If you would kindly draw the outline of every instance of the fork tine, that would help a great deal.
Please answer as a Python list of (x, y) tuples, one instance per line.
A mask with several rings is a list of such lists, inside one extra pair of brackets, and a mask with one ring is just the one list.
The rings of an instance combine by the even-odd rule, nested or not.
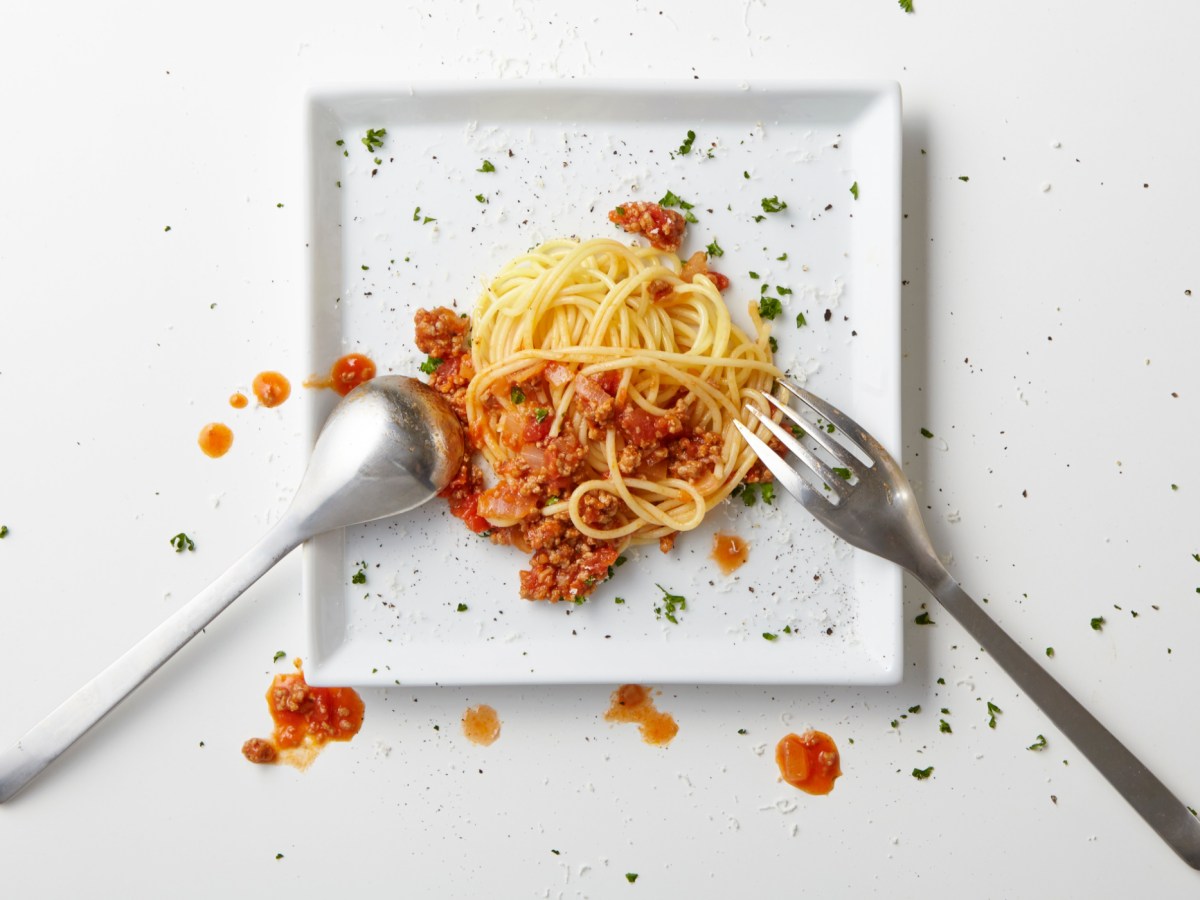
[(780, 457), (760, 438), (739, 420), (734, 420), (734, 425), (766, 467), (789, 494), (798, 499), (802, 499), (804, 491), (808, 486), (802, 477)]
[(864, 470), (864, 466), (858, 458), (843, 445), (812, 424), (771, 394), (766, 392), (761, 392), (762, 396), (776, 409), (802, 429), (818, 444), (834, 457), (840, 465), (849, 469), (861, 476)]
[[(796, 440), (788, 431), (774, 421), (765, 413), (754, 406), (747, 404), (746, 409), (824, 482), (829, 492), (835, 496), (839, 502), (845, 498), (837, 487), (846, 483), (829, 466)], [(774, 475), (778, 476), (777, 468), (791, 471), (790, 467), (772, 451), (768, 447), (766, 456), (759, 452), (756, 446), (756, 452), (763, 463)], [(778, 465), (772, 465), (778, 459)]]
[(841, 431), (857, 444), (871, 460), (890, 459), (885, 449), (863, 428), (833, 405), (788, 380), (780, 378), (776, 380), (777, 384)]

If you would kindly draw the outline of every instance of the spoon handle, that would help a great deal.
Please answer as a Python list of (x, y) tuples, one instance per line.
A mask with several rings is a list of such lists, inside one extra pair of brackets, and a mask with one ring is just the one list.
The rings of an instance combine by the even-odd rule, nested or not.
[(124, 654), (77, 691), (23, 736), (14, 746), (0, 754), (0, 803), (10, 799), (141, 684), (303, 539), (289, 517), (285, 518), (223, 574)]

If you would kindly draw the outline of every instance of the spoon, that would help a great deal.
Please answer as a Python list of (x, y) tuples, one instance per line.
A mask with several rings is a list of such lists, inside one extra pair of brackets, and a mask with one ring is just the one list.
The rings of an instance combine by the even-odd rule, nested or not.
[(397, 515), (423, 504), (446, 486), (459, 470), (464, 454), (464, 439), (458, 420), (442, 396), (421, 382), (401, 376), (381, 376), (358, 386), (341, 400), (322, 427), (303, 478), (292, 503), (279, 522), (255, 546), (209, 586), (27, 732), (16, 745), (0, 755), (0, 803), (10, 799), (143, 682), (290, 551), (309, 538), (331, 530)]

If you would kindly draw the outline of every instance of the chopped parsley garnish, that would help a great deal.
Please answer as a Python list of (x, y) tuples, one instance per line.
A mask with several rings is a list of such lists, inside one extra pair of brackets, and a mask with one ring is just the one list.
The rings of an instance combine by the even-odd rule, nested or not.
[(371, 152), (375, 151), (383, 146), (383, 139), (387, 134), (386, 129), (368, 129), (365, 135), (361, 139), (364, 146)]
[(744, 179), (748, 180), (750, 179), (750, 175), (748, 171), (744, 171), (743, 174)]
[(173, 229), (170, 225), (166, 225), (165, 227), (164, 225), (164, 232), (169, 232)]
[(759, 484), (760, 495), (761, 495), (763, 502), (769, 505), (773, 504), (774, 496), (774, 485), (770, 482), (764, 482)]
[(475, 171), (485, 173), (491, 173), (496, 171), (495, 166), (487, 159), (483, 160), (480, 168)]
[(630, 883), (635, 883), (638, 877), (638, 873), (626, 873), (625, 876), (626, 880)]
[(753, 220), (757, 223), (761, 222), (767, 218), (763, 215), (754, 215)]
[(1045, 655), (1050, 658), (1053, 658), (1055, 654), (1055, 649), (1051, 646), (1046, 648)]
[(715, 238), (706, 248), (707, 254), (711, 257), (720, 257), (724, 255), (724, 251), (719, 245)]
[(841, 478), (848, 481), (852, 478), (850, 468), (842, 467), (832, 467), (832, 471)]
[(459, 602), (456, 607), (456, 612), (462, 613), (468, 611), (468, 605), (463, 602)]
[(777, 195), (770, 198), (762, 198), (761, 203), (761, 207), (765, 213), (777, 213), (787, 208), (787, 203), (778, 199)]
[(273, 662), (277, 662), (282, 659), (286, 656), (286, 652), (282, 650), (276, 651), (273, 657)]
[(546, 507), (551, 506), (559, 502), (560, 502), (560, 497), (556, 495), (551, 495), (546, 498), (544, 505)]
[(614, 567), (620, 567), (627, 562), (627, 557), (622, 555), (618, 556), (614, 563)]
[(538, 424), (542, 424), (549, 414), (549, 409), (539, 407), (535, 411), (535, 419)]
[[(169, 542), (174, 548), (176, 553), (181, 553), (185, 551), (195, 551), (195, 546), (194, 541), (184, 533), (181, 532), (171, 538)], [(7, 528), (5, 525), (0, 533), (0, 538), (7, 534)]]
[(989, 716), (988, 725), (989, 728), (995, 729), (996, 725), (996, 715), (1004, 712), (990, 700), (987, 703), (987, 711)]
[(783, 296), (792, 295), (793, 291), (789, 288), (783, 286), (777, 285), (775, 289), (778, 295), (782, 297)]
[(615, 206), (615, 212), (620, 216), (624, 217), (626, 214), (626, 210), (624, 206)]
[(1098, 617), (1093, 617), (1090, 621), (1091, 628), (1096, 631), (1102, 631), (1103, 627), (1106, 623), (1106, 619), (1102, 616)]
[(420, 221), (420, 213), (421, 207), (417, 206), (414, 210), (412, 218), (413, 221)]
[(934, 766), (930, 766), (924, 769), (920, 769), (914, 768), (911, 773), (914, 778), (918, 780), (924, 780), (930, 777), (934, 770)]
[(918, 704), (908, 708), (908, 713), (913, 714), (918, 714), (921, 710), (921, 706)]
[(793, 629), (789, 624), (782, 629), (783, 633), (789, 634), (793, 633)]
[(856, 180), (851, 186), (849, 190), (855, 200), (859, 199), (859, 188)]
[(510, 400), (515, 404), (519, 404), (523, 403), (525, 399), (525, 395), (519, 386), (515, 385), (510, 389)]
[(902, 10), (907, 13), (914, 13), (913, 4), (913, 0), (898, 0), (899, 5)]
[(768, 344), (773, 354), (778, 351), (778, 346), (776, 338), (773, 336), (768, 336)]
[(1048, 746), (1048, 742), (1044, 735), (1038, 733), (1037, 740), (1025, 749), (1032, 751), (1040, 751)]
[(782, 311), (782, 306), (778, 298), (764, 296), (760, 300), (758, 306), (758, 311), (761, 318), (774, 320)]
[(756, 280), (760, 279), (760, 274), (754, 271), (749, 271), (748, 273), (750, 278)]
[(429, 356), (426, 361), (420, 364), (419, 369), (422, 372), (426, 374), (432, 374), (444, 361), (440, 358)]
[(7, 525), (0, 525), (0, 539), (7, 537), (9, 533), (9, 529)]
[(614, 598), (615, 604), (620, 605), (625, 604), (625, 599), (619, 596)]
[(936, 681), (937, 684), (941, 685), (945, 685), (946, 683), (944, 677), (939, 677)]
[(686, 155), (690, 154), (696, 135), (694, 131), (689, 129), (687, 132), (685, 140), (681, 144), (678, 150), (679, 155)]
[(351, 582), (354, 584), (366, 584), (366, 574), (367, 564), (363, 560), (357, 564), (359, 567), (357, 571), (352, 575)]
[(961, 181), (965, 182), (969, 182), (969, 176), (961, 175), (957, 177)]
[(771, 641), (775, 641), (778, 639), (778, 635), (773, 633), (765, 632), (761, 634), (764, 640)]
[(740, 728), (736, 731), (740, 735), (745, 735), (748, 733), (746, 728)]
[(914, 622), (919, 625), (931, 625), (935, 624), (931, 619), (928, 611), (926, 611), (921, 613), (914, 618)]
[(676, 616), (676, 611), (686, 609), (686, 598), (680, 595), (675, 595), (670, 593), (659, 584), (655, 584), (663, 594), (663, 607), (655, 607), (656, 617), (664, 617), (673, 624), (678, 624), (678, 620)]
[(944, 719), (939, 720), (939, 731), (942, 733), (953, 733), (950, 724)]
[(483, 204), (487, 202), (486, 197), (481, 193), (476, 195), (475, 194), (475, 198), (479, 203)]
[(797, 328), (804, 327), (807, 323), (806, 318), (802, 312), (797, 314), (796, 319), (796, 324)]
[(344, 139), (339, 139), (334, 143), (339, 147), (343, 146), (345, 142)]
[(931, 439), (934, 435), (930, 430), (923, 426), (920, 430), (921, 435), (927, 439)]
[(681, 203), (680, 197), (673, 192), (668, 190), (664, 196), (659, 200), (659, 205), (665, 208), (676, 207)]
[(787, 261), (788, 257), (788, 256), (787, 252), (784, 252), (781, 256), (777, 257), (778, 262), (779, 261)]

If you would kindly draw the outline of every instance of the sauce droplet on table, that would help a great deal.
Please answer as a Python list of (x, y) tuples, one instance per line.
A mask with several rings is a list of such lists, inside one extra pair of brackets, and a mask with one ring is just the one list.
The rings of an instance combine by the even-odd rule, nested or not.
[(638, 724), (643, 740), (647, 743), (660, 746), (669, 743), (676, 735), (679, 729), (677, 724), (670, 714), (657, 710), (648, 689), (638, 684), (625, 684), (612, 693), (610, 709), (605, 713), (605, 721), (632, 723)]
[(255, 376), (252, 385), (252, 390), (261, 405), (272, 408), (280, 405), (289, 398), (291, 390), (290, 381), (280, 373), (275, 371), (264, 371)]
[(324, 377), (312, 376), (303, 383), (306, 388), (330, 388), (343, 397), (357, 386), (375, 377), (377, 368), (373, 360), (362, 354), (352, 353), (344, 356), (335, 361), (328, 375)]
[(198, 439), (199, 448), (208, 456), (212, 458), (218, 458), (228, 453), (233, 441), (233, 433), (227, 426), (221, 423), (208, 423), (201, 429)]
[(835, 780), (841, 776), (839, 752), (832, 738), (823, 732), (811, 730), (799, 736), (793, 733), (787, 735), (779, 741), (776, 750), (776, 759), (782, 779), (791, 785), (809, 794), (822, 795), (830, 793), (833, 789)]
[(329, 741), (349, 741), (361, 728), (364, 716), (364, 705), (360, 696), (351, 688), (312, 687), (307, 684), (302, 671), (276, 675), (265, 697), (274, 723), (273, 736), (268, 739), (254, 738), (244, 743), (242, 753), (250, 762), (267, 763), (282, 761), (301, 769), (310, 764), (322, 747)]
[(725, 574), (730, 574), (746, 562), (748, 558), (749, 544), (739, 536), (721, 532), (716, 532), (713, 537), (713, 546), (711, 556)]
[(248, 398), (240, 392), (235, 392), (230, 396), (229, 401), (230, 406), (236, 409), (241, 409), (246, 407), (248, 403)]
[(495, 742), (500, 735), (501, 723), (496, 710), (487, 704), (481, 704), (475, 707), (468, 708), (463, 716), (462, 723), (464, 735), (473, 743), (486, 746)]

